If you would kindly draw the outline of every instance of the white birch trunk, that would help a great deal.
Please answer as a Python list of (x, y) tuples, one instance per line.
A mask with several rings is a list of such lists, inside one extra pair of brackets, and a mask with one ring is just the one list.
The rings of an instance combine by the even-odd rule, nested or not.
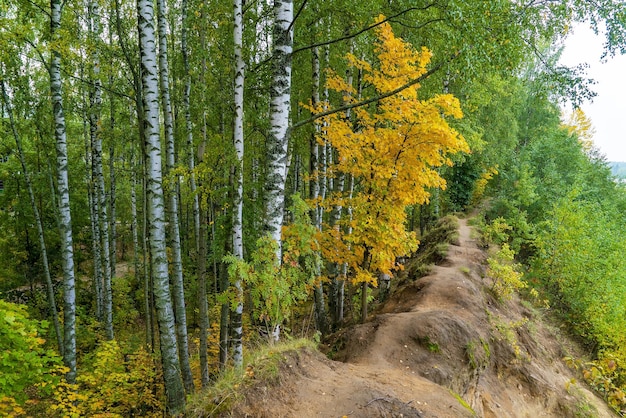
[[(137, 208), (137, 195), (136, 191), (137, 183), (135, 168), (134, 152), (131, 151), (130, 163), (131, 183), (131, 194), (130, 198), (131, 208), (131, 230), (133, 242), (133, 265), (134, 275), (137, 281), (142, 276), (140, 273), (139, 254), (140, 248), (139, 243), (138, 224), (137, 220), (138, 215)], [(146, 346), (150, 345), (150, 330), (149, 326), (150, 322), (150, 304), (148, 303), (149, 291), (149, 287), (145, 286), (145, 279), (144, 282), (144, 313), (146, 328)]]
[(183, 95), (183, 103), (187, 140), (188, 164), (190, 175), (190, 190), (193, 197), (194, 240), (196, 247), (196, 253), (200, 253), (200, 212), (199, 197), (197, 192), (197, 188), (195, 172), (195, 158), (193, 132), (193, 127), (191, 115), (190, 97), (191, 93), (191, 74), (189, 61), (187, 27), (188, 5), (188, 0), (182, 0), (181, 11), (182, 28), (181, 35), (181, 49), (183, 61), (184, 75), (185, 84)]
[[(111, 276), (113, 280), (116, 275), (117, 253), (117, 240), (116, 207), (117, 202), (116, 189), (115, 151), (115, 141), (114, 137), (115, 127), (115, 107), (113, 79), (112, 73), (109, 74), (109, 96), (110, 110), (109, 129), (111, 134), (111, 138), (109, 148), (109, 171), (110, 193), (109, 199), (110, 205), (110, 260)], [(113, 38), (115, 15), (115, 6), (111, 5), (109, 17), (109, 46), (112, 50), (114, 46)]]
[[(54, 124), (54, 131), (56, 143), (57, 165), (57, 183), (59, 202), (59, 216), (64, 297), (64, 364), (69, 370), (66, 376), (67, 382), (74, 383), (76, 376), (76, 304), (75, 283), (74, 260), (68, 173), (68, 162), (66, 128), (62, 96), (61, 59), (59, 51), (53, 48), (49, 70)], [(54, 42), (58, 39), (57, 33), (61, 27), (61, 0), (51, 0), (50, 22), (51, 26), (51, 37)]]
[[(170, 239), (172, 255), (172, 276), (171, 280), (175, 314), (176, 332), (178, 340), (179, 356), (183, 380), (187, 393), (192, 393), (194, 389), (193, 384), (193, 379), (190, 366), (183, 279), (179, 221), (178, 214), (178, 198), (177, 189), (178, 181), (172, 177), (172, 183), (167, 198)], [(175, 151), (173, 117), (170, 95), (167, 47), (167, 25), (165, 0), (157, 0), (158, 13), (159, 63), (161, 95), (166, 147), (166, 172), (172, 172), (175, 166)]]
[[(94, 191), (95, 178), (94, 167), (92, 162), (91, 141), (87, 126), (88, 121), (87, 110), (88, 109), (87, 100), (83, 90), (83, 135), (84, 141), (86, 170), (85, 175), (85, 182), (87, 185), (87, 194), (90, 213), (90, 223), (92, 235), (93, 277), (94, 288), (96, 307), (96, 317), (99, 322), (103, 322), (103, 306), (104, 304), (103, 297), (101, 263), (100, 232), (98, 220), (98, 206)], [(83, 75), (83, 66), (81, 66), (81, 78)]]
[(92, 87), (90, 93), (90, 132), (92, 148), (92, 161), (95, 180), (94, 189), (97, 202), (101, 255), (103, 282), (103, 315), (106, 338), (110, 340), (114, 339), (112, 311), (112, 294), (109, 231), (109, 225), (102, 157), (102, 132), (101, 127), (102, 83), (100, 77), (99, 41), (100, 29), (99, 4), (95, 1), (89, 1), (89, 18), (91, 30), (90, 34), (93, 44), (90, 58), (91, 64), (91, 75)]
[(61, 332), (53, 285), (50, 272), (48, 258), (47, 249), (45, 241), (43, 225), (39, 210), (37, 206), (29, 170), (27, 166), (20, 137), (16, 128), (13, 116), (12, 107), (2, 78), (0, 78), (0, 87), (3, 100), (5, 104), (5, 110), (9, 118), (9, 122), (16, 145), (20, 162), (22, 167), (31, 205), (35, 219), (37, 229), (42, 261), (47, 288), (47, 294), (51, 318), (53, 322), (59, 351), (63, 355), (64, 350), (62, 333)]
[[(347, 275), (347, 265), (345, 262), (340, 268), (336, 263), (333, 268), (335, 272), (332, 282), (333, 291), (332, 292), (332, 301), (328, 303), (332, 305), (333, 325), (335, 329), (342, 322), (344, 317), (344, 299), (345, 279)], [(340, 228), (340, 224), (343, 213), (343, 206), (340, 202), (333, 209), (330, 222), (332, 228)], [(336, 191), (331, 180), (329, 180), (329, 189), (343, 195), (346, 177), (345, 173), (334, 173), (338, 175), (337, 187)], [(350, 86), (353, 84), (354, 78), (352, 70), (349, 67), (346, 71), (346, 78)], [(333, 147), (328, 143), (328, 163), (331, 167), (333, 163)], [(353, 179), (351, 176), (350, 183), (349, 199), (351, 199), (354, 185)], [(346, 120), (351, 118), (351, 111), (349, 108), (345, 113)], [(351, 41), (349, 50), (352, 54), (354, 50), (354, 45)], [(351, 96), (351, 92), (344, 92), (344, 96), (348, 98)], [(352, 229), (349, 225), (347, 231), (348, 235), (352, 233)], [(350, 219), (352, 215), (352, 210), (351, 207), (348, 208)], [(329, 90), (325, 87), (325, 96)]]
[[(110, 145), (109, 150), (109, 182), (110, 186), (109, 191), (110, 213), (109, 219), (110, 231), (109, 238), (110, 236), (110, 257), (109, 255), (110, 263), (111, 278), (114, 279), (116, 274), (117, 254), (117, 235), (116, 212), (116, 181), (115, 158), (115, 149), (114, 145)], [(111, 118), (111, 133), (114, 129), (114, 119), (112, 113)], [(113, 102), (111, 102), (112, 110), (113, 112)], [(112, 96), (110, 98), (112, 101)]]
[[(322, 202), (325, 196), (320, 193), (320, 183), (324, 179), (320, 177), (321, 173), (325, 171), (325, 165), (322, 169), (322, 165), (326, 162), (319, 160), (321, 146), (317, 143), (317, 136), (321, 133), (317, 124), (315, 130), (310, 142), (310, 171), (311, 175), (310, 186), (310, 197), (315, 204), (314, 208), (311, 210), (312, 222), (315, 227), (320, 231), (322, 230)], [(317, 328), (324, 336), (327, 332), (327, 327), (325, 301), (322, 282), (316, 285), (314, 291), (315, 311)], [(312, 104), (314, 107), (318, 105), (320, 100), (319, 94), (320, 82), (320, 67), (319, 50), (316, 46), (312, 51)], [(315, 268), (315, 273), (318, 278), (321, 274), (321, 266), (318, 262)]]
[(170, 292), (168, 272), (168, 264), (166, 247), (164, 195), (163, 191), (160, 132), (156, 39), (154, 27), (154, 6), (151, 0), (137, 0), (139, 34), (141, 55), (143, 101), (144, 105), (145, 147), (147, 175), (146, 181), (147, 207), (149, 226), (150, 254), (153, 279), (153, 290), (159, 330), (161, 357), (169, 413), (175, 415), (182, 411), (185, 404), (185, 392), (181, 376), (173, 308)]
[[(210, 380), (208, 360), (208, 343), (209, 321), (208, 312), (207, 289), (207, 241), (206, 243), (207, 233), (206, 222), (202, 222), (200, 227), (199, 242), (198, 265), (198, 293), (200, 334), (200, 350), (199, 354), (200, 362), (201, 381), (202, 387), (206, 388), (210, 384)], [(203, 221), (207, 218), (203, 216)]]
[(293, 19), (293, 0), (274, 0), (273, 52), (273, 78), (270, 90), (270, 131), (267, 143), (267, 164), (265, 184), (265, 205), (264, 230), (278, 245), (277, 256), (279, 264), (281, 259), (281, 231), (284, 214), (285, 186), (287, 171), (288, 143), (288, 131), (290, 108), (291, 75), (293, 36), (291, 24)]
[[(243, 260), (243, 179), (244, 135), (243, 125), (244, 119), (244, 84), (245, 78), (244, 74), (245, 68), (242, 55), (243, 37), (243, 0), (234, 0), (234, 54), (235, 64), (234, 97), (235, 114), (234, 123), (234, 145), (237, 159), (235, 168), (233, 214), (233, 229), (232, 233), (233, 247), (233, 255), (239, 259)], [(234, 284), (237, 292), (238, 302), (234, 312), (233, 329), (233, 359), (236, 367), (241, 367), (243, 363), (242, 335), (243, 331), (241, 318), (243, 311), (243, 293), (241, 284), (238, 279)]]

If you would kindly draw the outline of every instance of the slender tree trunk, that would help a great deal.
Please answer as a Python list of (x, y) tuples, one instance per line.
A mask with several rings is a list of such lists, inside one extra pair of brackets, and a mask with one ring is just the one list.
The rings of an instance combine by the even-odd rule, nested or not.
[[(178, 199), (177, 190), (178, 180), (172, 176), (170, 189), (167, 195), (167, 209), (171, 247), (172, 267), (172, 275), (171, 279), (179, 353), (181, 369), (186, 392), (191, 394), (194, 390), (193, 379), (190, 366), (183, 278), (180, 233), (178, 213)], [(175, 165), (175, 154), (173, 116), (170, 95), (167, 47), (167, 28), (165, 0), (157, 0), (158, 13), (159, 65), (161, 96), (166, 147), (166, 173), (173, 172)]]
[(199, 319), (200, 333), (200, 348), (199, 353), (200, 361), (201, 381), (202, 387), (208, 387), (210, 380), (208, 362), (208, 341), (209, 322), (208, 313), (207, 290), (207, 269), (206, 265), (207, 255), (207, 243), (206, 239), (207, 235), (206, 220), (206, 216), (203, 216), (200, 231), (199, 240), (198, 267), (198, 298), (200, 321)]
[(141, 277), (143, 278), (142, 282), (144, 283), (144, 315), (145, 323), (146, 347), (150, 346), (151, 340), (150, 318), (151, 314), (149, 299), (149, 286), (146, 286), (146, 280), (140, 272), (139, 255), (140, 250), (138, 232), (138, 224), (137, 220), (138, 215), (137, 208), (137, 195), (136, 190), (137, 186), (136, 171), (134, 157), (134, 152), (131, 151), (130, 171), (131, 175), (131, 230), (133, 242), (133, 263), (134, 275), (137, 280)]
[(0, 87), (6, 113), (9, 117), (9, 121), (16, 145), (25, 180), (27, 187), (31, 205), (35, 219), (38, 235), (42, 261), (47, 288), (47, 294), (51, 318), (53, 322), (59, 351), (63, 355), (64, 349), (63, 338), (60, 327), (53, 283), (51, 277), (49, 266), (47, 250), (45, 242), (43, 224), (37, 205), (33, 189), (29, 170), (26, 164), (20, 136), (19, 136), (14, 121), (12, 109), (3, 79), (0, 76)]
[[(66, 376), (68, 382), (75, 383), (76, 374), (76, 300), (73, 243), (68, 173), (68, 162), (66, 128), (62, 95), (61, 64), (61, 57), (58, 50), (53, 49), (49, 72), (55, 132), (57, 160), (57, 183), (59, 199), (61, 253), (64, 289), (64, 364), (69, 370)], [(53, 41), (58, 41), (58, 32), (61, 28), (61, 18), (62, 2), (58, 0), (51, 0), (50, 22), (51, 26), (51, 37)]]
[[(348, 268), (348, 264), (344, 262), (342, 265), (342, 270), (341, 275), (343, 278), (340, 289), (340, 294), (338, 295), (339, 309), (338, 307), (339, 313), (338, 318), (339, 322), (343, 322), (344, 318), (344, 299), (345, 279), (347, 278)], [(352, 234), (352, 229), (353, 209), (351, 205), (347, 206), (348, 226), (346, 233), (348, 235)], [(350, 175), (349, 187), (348, 200), (351, 201), (353, 196), (354, 188), (354, 177)]]
[(196, 247), (196, 253), (200, 252), (199, 236), (200, 234), (200, 205), (197, 190), (195, 171), (195, 156), (193, 132), (193, 125), (191, 115), (190, 97), (191, 93), (191, 77), (187, 38), (187, 30), (188, 0), (182, 0), (181, 13), (182, 26), (181, 39), (181, 49), (183, 61), (184, 75), (185, 84), (183, 95), (183, 104), (185, 119), (187, 139), (188, 165), (190, 176), (190, 190), (193, 197), (194, 240)]
[(89, 17), (93, 44), (90, 59), (92, 67), (90, 77), (92, 81), (92, 87), (90, 93), (90, 130), (92, 149), (92, 161), (95, 178), (95, 195), (98, 205), (98, 224), (99, 224), (102, 261), (103, 285), (103, 307), (104, 325), (107, 339), (112, 340), (114, 337), (112, 311), (112, 293), (109, 232), (109, 225), (102, 157), (101, 105), (102, 106), (101, 90), (99, 47), (100, 23), (99, 6), (96, 1), (89, 1)]
[[(235, 113), (234, 124), (234, 145), (237, 158), (234, 173), (233, 226), (232, 234), (233, 246), (233, 255), (243, 261), (243, 179), (244, 135), (243, 125), (244, 117), (244, 73), (245, 69), (242, 54), (243, 30), (243, 0), (234, 0), (234, 51), (235, 65), (234, 98)], [(235, 309), (233, 323), (238, 325), (233, 330), (233, 359), (236, 367), (241, 367), (243, 363), (242, 334), (241, 317), (243, 313), (243, 294), (241, 282), (237, 279), (234, 284), (237, 292), (238, 303)]]
[(270, 90), (270, 131), (267, 143), (267, 167), (265, 183), (265, 201), (264, 232), (270, 234), (271, 238), (278, 244), (277, 259), (281, 261), (281, 230), (283, 222), (288, 152), (288, 127), (289, 123), (292, 61), (291, 56), (293, 41), (292, 23), (293, 19), (293, 0), (274, 0), (273, 51), (273, 78)]
[[(311, 212), (311, 219), (314, 226), (320, 231), (322, 230), (322, 204), (324, 197), (320, 192), (320, 184), (323, 179), (319, 176), (322, 173), (321, 166), (325, 162), (319, 160), (320, 145), (317, 141), (320, 133), (318, 124), (311, 138), (310, 143), (310, 166), (309, 170), (311, 174), (310, 178), (310, 199), (314, 202), (314, 206)], [(315, 313), (317, 328), (324, 336), (328, 332), (327, 328), (326, 313), (323, 286), (320, 280), (314, 289)], [(312, 49), (312, 79), (313, 83), (312, 98), (312, 105), (317, 106), (320, 101), (319, 95), (320, 81), (320, 68), (319, 49), (316, 47)], [(321, 276), (321, 266), (318, 262), (315, 268), (315, 273), (317, 277)]]
[[(104, 307), (103, 291), (102, 262), (100, 242), (99, 213), (97, 200), (95, 197), (95, 179), (94, 166), (92, 162), (91, 141), (88, 132), (87, 123), (88, 119), (87, 114), (87, 101), (83, 93), (83, 133), (85, 153), (85, 161), (87, 169), (85, 175), (85, 181), (87, 185), (87, 192), (90, 215), (90, 219), (92, 238), (93, 277), (96, 307), (96, 316), (98, 321), (103, 322), (104, 316)], [(81, 76), (83, 72), (83, 66), (81, 66)]]
[[(110, 265), (112, 279), (116, 277), (117, 257), (117, 239), (116, 206), (117, 202), (116, 189), (115, 151), (115, 96), (113, 93), (113, 75), (109, 75), (109, 102), (110, 106), (109, 125), (110, 134), (109, 155), (109, 179), (110, 183), (109, 187), (110, 193), (109, 199), (110, 205)], [(114, 48), (113, 37), (114, 29), (113, 22), (115, 22), (115, 5), (111, 5), (109, 20), (109, 47)]]
[[(114, 279), (116, 274), (117, 260), (117, 244), (116, 201), (117, 197), (116, 182), (115, 155), (115, 148), (112, 142), (109, 148), (109, 167), (110, 185), (109, 192), (110, 214), (109, 221), (110, 219), (110, 246), (109, 244), (110, 252), (110, 267), (112, 280)], [(111, 123), (110, 127), (112, 133), (114, 126), (114, 118), (112, 112), (111, 117)], [(111, 110), (113, 113), (113, 103)]]
[[(368, 282), (361, 282), (361, 323), (365, 323), (367, 319), (368, 309), (368, 289), (369, 287)], [(364, 271), (369, 271), (371, 256), (370, 248), (366, 246), (364, 251), (363, 260), (363, 267)]]
[(137, 0), (141, 63), (142, 83), (145, 118), (145, 147), (147, 171), (147, 190), (150, 250), (156, 313), (159, 326), (160, 348), (168, 410), (173, 416), (181, 412), (185, 404), (185, 394), (181, 374), (173, 308), (170, 292), (167, 254), (166, 250), (164, 196), (163, 190), (160, 133), (158, 86), (156, 42), (154, 23), (154, 6), (150, 0)]

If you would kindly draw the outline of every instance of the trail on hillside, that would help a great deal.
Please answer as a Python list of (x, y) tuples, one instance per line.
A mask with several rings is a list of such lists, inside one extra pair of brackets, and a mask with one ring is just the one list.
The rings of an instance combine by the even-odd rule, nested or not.
[(488, 290), (490, 283), (484, 276), (486, 255), (476, 244), (466, 220), (460, 219), (458, 242), (450, 246), (445, 261), (434, 267), (430, 274), (417, 280), (405, 277), (405, 284), (396, 290), (367, 323), (349, 328), (337, 334), (330, 349), (333, 361), (316, 352), (306, 351), (289, 354), (282, 367), (278, 384), (259, 383), (250, 390), (244, 402), (231, 412), (231, 416), (270, 417), (429, 417), (452, 418), (478, 416), (488, 418), (525, 417), (614, 416), (603, 402), (578, 383), (567, 387), (574, 374), (560, 360), (566, 353), (549, 328), (529, 309), (525, 308), (516, 300), (506, 303), (497, 302)]

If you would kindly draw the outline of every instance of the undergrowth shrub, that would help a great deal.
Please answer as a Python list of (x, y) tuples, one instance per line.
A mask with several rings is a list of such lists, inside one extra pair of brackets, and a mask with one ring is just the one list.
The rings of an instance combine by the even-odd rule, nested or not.
[(567, 365), (571, 368), (580, 371), (585, 382), (591, 386), (595, 391), (601, 394), (610, 407), (623, 416), (626, 414), (626, 373), (623, 365), (619, 359), (609, 354), (596, 361), (589, 361), (585, 362), (570, 356), (564, 358)]
[(528, 323), (528, 318), (524, 317), (517, 321), (509, 321), (498, 315), (494, 316), (490, 311), (487, 312), (489, 321), (495, 332), (495, 339), (506, 342), (513, 351), (516, 360), (530, 360), (528, 354), (523, 352), (518, 340), (518, 330)]
[(0, 416), (20, 416), (26, 413), (25, 409), (28, 398), (37, 398), (41, 396), (47, 396), (54, 387), (61, 381), (63, 372), (61, 365), (61, 358), (54, 351), (44, 348), (45, 340), (41, 337), (48, 325), (45, 321), (38, 321), (30, 318), (25, 306), (11, 303), (0, 300)]
[(494, 281), (491, 289), (500, 301), (510, 300), (515, 292), (527, 287), (527, 283), (523, 280), (523, 274), (518, 271), (521, 267), (519, 264), (514, 263), (514, 252), (509, 248), (508, 244), (503, 244), (502, 248), (492, 257), (488, 258), (488, 262), (487, 275)]
[(152, 354), (148, 353), (143, 346), (135, 350), (123, 350), (116, 340), (101, 342), (96, 350), (85, 358), (83, 367), (75, 385), (64, 383), (55, 388), (54, 397), (55, 403), (49, 407), (50, 416), (69, 417), (97, 416), (118, 417), (136, 416), (151, 417), (163, 417), (165, 405), (161, 373)]

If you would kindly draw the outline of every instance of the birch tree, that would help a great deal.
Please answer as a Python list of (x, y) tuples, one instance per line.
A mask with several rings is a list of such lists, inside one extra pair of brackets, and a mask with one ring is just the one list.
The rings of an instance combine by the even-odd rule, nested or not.
[(0, 91), (4, 104), (4, 108), (8, 116), (11, 129), (16, 145), (21, 166), (23, 171), (28, 193), (36, 224), (39, 244), (47, 289), (47, 293), (50, 315), (54, 326), (59, 351), (62, 355), (64, 348), (63, 341), (63, 337), (60, 328), (53, 284), (51, 277), (48, 259), (47, 247), (45, 241), (43, 225), (39, 210), (37, 206), (31, 178), (30, 169), (27, 167), (20, 136), (15, 125), (12, 108), (5, 86), (4, 80), (0, 77)]
[[(235, 65), (234, 98), (235, 112), (233, 136), (236, 155), (233, 220), (233, 229), (232, 233), (233, 245), (233, 255), (243, 261), (243, 178), (244, 136), (243, 125), (244, 115), (243, 111), (244, 99), (244, 63), (242, 55), (243, 25), (243, 0), (234, 0), (234, 53)], [(243, 363), (242, 346), (242, 335), (243, 331), (241, 318), (243, 311), (243, 298), (241, 282), (237, 279), (234, 284), (237, 292), (238, 301), (235, 309), (233, 323), (233, 358), (236, 367), (241, 367)]]
[(270, 130), (267, 145), (266, 177), (264, 186), (265, 198), (264, 230), (277, 244), (277, 257), (279, 264), (281, 257), (281, 231), (284, 214), (285, 188), (287, 173), (288, 130), (290, 109), (291, 91), (291, 56), (293, 45), (293, 33), (292, 29), (293, 13), (293, 0), (274, 0), (273, 48), (272, 59), (273, 64), (272, 79), (270, 90)]
[(100, 73), (99, 39), (100, 33), (100, 15), (98, 1), (90, 1), (88, 5), (88, 14), (90, 26), (91, 46), (90, 60), (91, 64), (91, 72), (90, 76), (91, 82), (89, 119), (90, 125), (91, 151), (94, 181), (94, 194), (95, 206), (98, 213), (96, 226), (99, 231), (101, 254), (101, 268), (103, 280), (103, 313), (104, 325), (107, 339), (112, 340), (114, 337), (112, 311), (112, 297), (109, 224), (103, 167), (102, 126), (101, 116), (102, 98), (102, 83)]
[(183, 108), (185, 121), (187, 152), (188, 156), (189, 182), (190, 191), (193, 197), (194, 240), (196, 247), (196, 252), (200, 253), (200, 212), (199, 197), (197, 192), (197, 188), (195, 168), (195, 156), (194, 145), (193, 124), (190, 101), (192, 82), (188, 44), (188, 0), (182, 0), (181, 7), (181, 19), (183, 23), (181, 30), (181, 51), (183, 63), (183, 76), (184, 80), (183, 101)]
[(154, 26), (154, 6), (151, 0), (137, 0), (139, 36), (141, 55), (142, 96), (144, 112), (144, 135), (147, 172), (146, 180), (147, 210), (149, 225), (150, 256), (153, 279), (153, 289), (159, 329), (160, 347), (168, 409), (173, 414), (180, 412), (185, 405), (185, 392), (181, 376), (173, 308), (170, 292), (166, 245), (164, 195), (162, 181), (162, 173), (158, 85), (156, 41)]
[[(167, 207), (172, 257), (172, 288), (180, 362), (185, 389), (189, 393), (194, 392), (193, 379), (189, 362), (189, 353), (183, 279), (180, 233), (178, 213), (178, 181), (173, 175), (170, 179), (170, 188), (167, 198)], [(158, 56), (162, 107), (164, 123), (164, 130), (166, 145), (166, 173), (173, 172), (175, 165), (175, 155), (174, 132), (172, 108), (170, 96), (168, 60), (167, 49), (167, 25), (165, 0), (157, 0), (158, 14), (157, 18), (158, 26), (159, 52)]]
[[(321, 192), (321, 187), (320, 183), (324, 181), (324, 177), (320, 174), (326, 170), (320, 166), (326, 162), (320, 160), (320, 148), (326, 145), (317, 143), (320, 132), (320, 126), (316, 124), (315, 129), (310, 141), (310, 171), (311, 175), (309, 196), (312, 203), (311, 218), (311, 222), (320, 233), (322, 229), (322, 206), (320, 203), (324, 197)], [(322, 282), (315, 285), (314, 291), (315, 311), (318, 330), (324, 335), (327, 331), (326, 314)], [(319, 105), (320, 99), (319, 93), (320, 83), (320, 67), (319, 48), (315, 46), (312, 50), (312, 95), (311, 102), (314, 107)], [(321, 276), (321, 267), (319, 264), (315, 266), (317, 276)]]
[[(66, 376), (67, 382), (74, 383), (76, 378), (76, 303), (72, 220), (70, 208), (70, 203), (66, 125), (63, 103), (61, 71), (61, 56), (58, 48), (52, 47), (51, 58), (49, 69), (50, 85), (53, 113), (57, 160), (57, 184), (59, 203), (59, 220), (61, 244), (61, 260), (63, 275), (63, 286), (64, 340), (63, 357), (64, 363), (69, 370)], [(51, 36), (53, 43), (59, 42), (61, 26), (62, 2), (58, 0), (51, 0), (50, 22)]]

